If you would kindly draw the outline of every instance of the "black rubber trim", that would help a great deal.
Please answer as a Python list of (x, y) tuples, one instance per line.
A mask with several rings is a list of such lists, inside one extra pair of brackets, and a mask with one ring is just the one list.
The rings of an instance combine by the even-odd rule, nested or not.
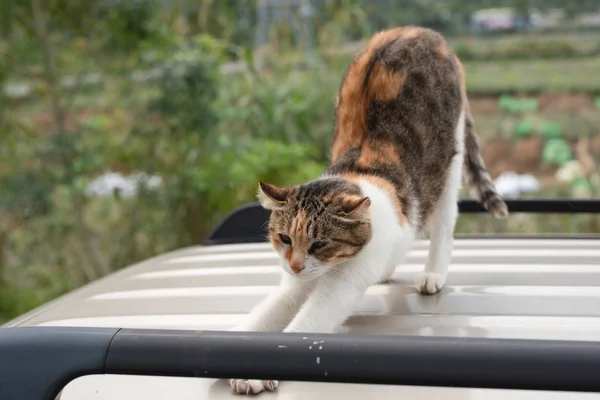
[[(596, 214), (600, 213), (600, 199), (520, 199), (508, 200), (504, 200), (507, 205), (510, 213), (561, 214), (576, 214), (585, 213)], [(479, 202), (475, 200), (461, 200), (459, 203), (459, 212), (462, 213), (488, 213)]]
[[(264, 209), (257, 203), (251, 203), (242, 206), (233, 211), (218, 225), (203, 243), (205, 245), (233, 244), (242, 243), (258, 243), (265, 242), (267, 237), (267, 226), (270, 215), (269, 211)], [(587, 213), (591, 214), (600, 213), (600, 199), (515, 199), (517, 200), (505, 200), (510, 213), (562, 214), (578, 214)], [(461, 200), (458, 205), (460, 214), (488, 213), (477, 200)]]
[(104, 374), (105, 364), (110, 342), (119, 329), (96, 328), (22, 327), (20, 328), (0, 328), (0, 400), (54, 400), (67, 383), (81, 376), (93, 374)]
[(265, 242), (267, 237), (267, 227), (270, 216), (270, 212), (262, 208), (259, 203), (249, 203), (241, 206), (234, 210), (217, 225), (210, 235), (203, 243), (205, 245), (228, 244), (251, 243), (256, 243)]
[(492, 239), (497, 240), (508, 240), (512, 239), (527, 240), (600, 240), (600, 234), (588, 233), (590, 234), (533, 234), (535, 235), (527, 234), (492, 234), (470, 235), (456, 235), (454, 236), (456, 240), (468, 240), (472, 239), (479, 240), (487, 240)]

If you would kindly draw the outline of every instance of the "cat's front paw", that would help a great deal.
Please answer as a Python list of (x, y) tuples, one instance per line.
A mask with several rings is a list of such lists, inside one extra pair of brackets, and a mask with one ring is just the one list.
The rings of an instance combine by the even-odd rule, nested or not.
[(434, 294), (440, 291), (443, 287), (445, 283), (446, 277), (440, 274), (429, 272), (423, 272), (417, 277), (416, 282), (416, 287), (419, 292), (423, 294)]
[(348, 327), (344, 325), (340, 325), (333, 329), (332, 333), (337, 334), (346, 334), (349, 332), (349, 328)]
[(233, 392), (239, 394), (254, 395), (266, 390), (269, 391), (275, 391), (278, 386), (278, 381), (274, 380), (258, 380), (236, 379), (230, 379), (229, 382), (231, 388)]

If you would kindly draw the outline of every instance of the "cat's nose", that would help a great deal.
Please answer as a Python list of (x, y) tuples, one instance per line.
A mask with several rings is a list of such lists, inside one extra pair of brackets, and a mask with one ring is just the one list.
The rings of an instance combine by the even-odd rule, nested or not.
[(292, 262), (290, 265), (290, 267), (294, 273), (298, 274), (299, 273), (304, 269), (304, 264), (302, 263), (296, 262)]

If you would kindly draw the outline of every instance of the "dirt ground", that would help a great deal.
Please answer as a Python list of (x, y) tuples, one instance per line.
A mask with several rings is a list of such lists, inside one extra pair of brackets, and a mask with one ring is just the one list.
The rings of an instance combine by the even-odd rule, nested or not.
[[(516, 141), (500, 138), (495, 138), (487, 140), (482, 140), (482, 155), (492, 178), (497, 178), (502, 172), (510, 171), (522, 174), (530, 173), (542, 180), (553, 179), (557, 167), (542, 166), (541, 161), (544, 144), (543, 138), (533, 137), (523, 140)], [(582, 93), (544, 93), (537, 97), (539, 102), (539, 113), (546, 114), (566, 114), (579, 115), (592, 112), (600, 112), (595, 106), (593, 96)], [(470, 96), (470, 104), (473, 114), (477, 115), (499, 116), (502, 111), (499, 106), (497, 97), (483, 96)], [(600, 160), (600, 135), (589, 141), (588, 147), (590, 155), (597, 160)], [(573, 151), (575, 146), (575, 142), (571, 144)], [(600, 125), (597, 130), (600, 134)]]
[[(500, 138), (496, 138), (489, 140), (482, 145), (482, 157), (491, 176), (494, 179), (504, 172), (514, 172), (520, 174), (532, 174), (542, 181), (552, 181), (558, 168), (555, 166), (544, 166), (542, 163), (542, 154), (544, 147), (544, 140), (540, 137), (533, 137), (517, 141)], [(596, 165), (600, 165), (600, 136), (591, 139), (586, 146), (588, 156), (595, 160)], [(580, 156), (579, 152), (576, 150), (577, 142), (573, 141), (570, 145), (576, 159)]]
[(509, 171), (521, 174), (532, 174), (539, 178), (541, 175), (554, 174), (557, 168), (541, 168), (541, 159), (544, 143), (542, 139), (538, 137), (534, 137), (518, 141), (513, 141), (500, 138), (491, 139), (482, 146), (482, 157), (493, 180), (503, 172)]

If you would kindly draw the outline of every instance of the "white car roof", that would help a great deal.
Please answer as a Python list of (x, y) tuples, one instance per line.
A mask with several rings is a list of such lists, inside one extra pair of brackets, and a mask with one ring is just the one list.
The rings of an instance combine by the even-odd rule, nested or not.
[[(418, 242), (404, 265), (398, 265), (391, 283), (371, 286), (347, 323), (348, 332), (403, 335), (535, 339), (600, 340), (600, 239), (559, 239), (491, 238), (457, 239), (447, 285), (439, 294), (431, 296), (418, 295), (413, 285), (414, 275), (423, 268), (427, 252), (428, 241)], [(279, 272), (276, 255), (267, 242), (189, 247), (139, 263), (83, 287), (9, 322), (6, 326), (68, 326), (213, 330), (226, 330), (234, 326), (279, 283)], [(282, 382), (277, 392), (262, 394), (265, 398), (363, 399), (368, 395), (378, 399), (414, 398), (422, 396), (456, 399), (549, 399), (600, 398), (594, 394), (473, 389), (297, 382)], [(218, 399), (233, 398), (223, 380), (161, 377), (89, 376), (74, 380), (63, 391), (61, 400), (88, 399), (106, 399), (117, 400), (140, 396), (146, 399)]]

